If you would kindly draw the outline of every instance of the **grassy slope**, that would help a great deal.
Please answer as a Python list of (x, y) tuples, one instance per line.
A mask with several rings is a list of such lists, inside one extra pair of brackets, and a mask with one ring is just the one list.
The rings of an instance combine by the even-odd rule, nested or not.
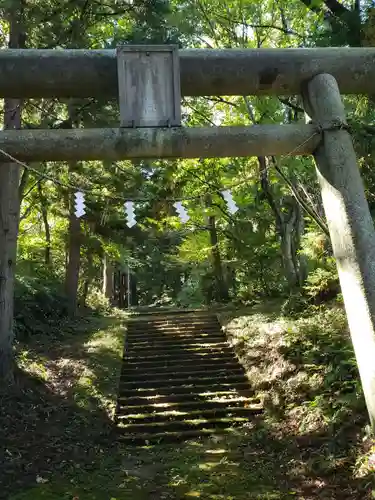
[(0, 482), (4, 487), (0, 497), (15, 500), (102, 500), (190, 498), (218, 499), (357, 498), (371, 498), (373, 475), (368, 459), (372, 451), (363, 431), (366, 418), (342, 310), (334, 309), (315, 313), (309, 317), (293, 321), (281, 320), (277, 309), (267, 312), (254, 310), (238, 312), (237, 317), (221, 314), (223, 324), (248, 370), (251, 381), (263, 397), (266, 414), (249, 427), (237, 430), (224, 440), (204, 439), (178, 445), (136, 450), (122, 447), (113, 439), (111, 421), (121, 360), (124, 330), (119, 319), (92, 319), (76, 328), (74, 333), (59, 339), (40, 337), (19, 348), (18, 390), (11, 396), (3, 397), (0, 419), (0, 436), (5, 452), (0, 458)]

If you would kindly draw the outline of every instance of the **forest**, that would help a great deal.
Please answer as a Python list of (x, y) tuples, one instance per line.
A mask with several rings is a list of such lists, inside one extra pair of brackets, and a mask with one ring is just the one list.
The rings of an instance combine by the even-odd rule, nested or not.
[[(362, 499), (375, 497), (375, 447), (346, 320), (339, 280), (312, 156), (294, 156), (293, 151), (283, 156), (111, 161), (23, 162), (11, 156), (0, 168), (0, 499), (122, 500), (128, 498), (284, 499), (293, 498)], [(0, 0), (0, 41), (2, 49), (110, 49), (129, 44), (174, 44), (183, 49), (375, 47), (375, 7), (368, 0), (53, 0)], [(253, 431), (235, 434), (226, 442), (199, 442), (132, 450), (113, 441), (111, 429), (127, 319), (135, 312), (165, 309), (181, 310), (198, 309), (216, 311), (227, 337), (231, 339), (264, 406), (264, 415)], [(305, 110), (301, 96), (243, 96), (182, 97), (182, 123), (183, 127), (305, 123)], [(2, 103), (3, 129), (69, 129), (119, 127), (118, 99), (5, 98)], [(345, 95), (343, 100), (371, 215), (375, 216), (375, 120), (373, 96)]]

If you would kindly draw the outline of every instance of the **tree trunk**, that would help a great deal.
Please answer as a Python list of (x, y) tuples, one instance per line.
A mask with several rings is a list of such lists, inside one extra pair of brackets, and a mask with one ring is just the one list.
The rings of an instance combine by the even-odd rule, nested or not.
[(306, 269), (305, 260), (299, 254), (304, 224), (302, 209), (294, 197), (290, 197), (284, 198), (284, 208), (287, 210), (282, 213), (282, 221), (280, 231), (281, 250), (284, 268), (290, 291), (303, 285), (306, 275)]
[(112, 264), (107, 254), (105, 252), (103, 259), (103, 286), (102, 291), (105, 297), (112, 302), (114, 294), (113, 292), (114, 282), (113, 284), (114, 273), (114, 269)]
[(295, 198), (291, 196), (284, 197), (282, 200), (277, 200), (272, 192), (269, 182), (267, 161), (265, 157), (258, 157), (259, 166), (260, 182), (263, 193), (275, 217), (276, 229), (280, 239), (280, 249), (285, 277), (288, 283), (289, 290), (291, 291), (303, 284), (305, 275), (305, 269), (304, 264), (301, 260), (299, 254), (300, 245), (303, 229), (303, 214), (301, 208)]
[(68, 236), (68, 262), (66, 270), (65, 289), (68, 299), (68, 307), (70, 315), (75, 315), (77, 310), (78, 292), (80, 265), (81, 235), (80, 219), (75, 216), (74, 197), (74, 193), (70, 198), (70, 204), (69, 211), (70, 209)]
[(299, 282), (299, 286), (303, 286), (306, 280), (308, 273), (307, 264), (307, 260), (306, 256), (300, 253), (302, 237), (304, 232), (305, 227), (305, 223), (303, 210), (299, 203), (295, 199), (296, 220), (293, 241), (293, 247), (292, 249), (294, 257), (295, 267), (298, 273)]
[(294, 289), (298, 286), (299, 282), (298, 272), (296, 268), (296, 257), (293, 251), (293, 240), (294, 220), (291, 220), (282, 225), (280, 233), (280, 247), (282, 256), (283, 266), (285, 274), (288, 284), (290, 290)]
[(93, 256), (92, 251), (89, 247), (87, 250), (87, 268), (86, 273), (87, 271), (86, 277), (84, 283), (82, 297), (82, 307), (85, 308), (86, 306), (88, 294), (89, 292), (93, 277)]
[[(208, 223), (211, 247), (211, 258), (215, 283), (215, 298), (220, 302), (229, 302), (229, 294), (227, 285), (224, 277), (220, 251), (218, 243), (218, 237), (217, 233), (216, 226), (215, 216), (211, 215), (208, 218)], [(208, 195), (206, 203), (209, 207), (211, 204), (211, 200)]]
[[(2, 163), (0, 170), (0, 388), (10, 385), (13, 381), (13, 317), (15, 268), (17, 249), (17, 242), (20, 208), (19, 195), (20, 173), (19, 165), (15, 163)], [(22, 22), (24, 4), (22, 0), (15, 0), (9, 4), (8, 15), (10, 31), (9, 40), (9, 48), (21, 48), (24, 43), (24, 37), (22, 31)], [(4, 103), (4, 129), (21, 129), (21, 101), (13, 99), (6, 99)]]
[(42, 184), (39, 180), (38, 185), (38, 190), (40, 202), (42, 219), (43, 221), (45, 233), (45, 264), (49, 267), (51, 264), (51, 235), (49, 223), (48, 218), (48, 203), (46, 198), (43, 193)]
[(138, 299), (137, 280), (137, 276), (133, 273), (131, 273), (130, 280), (130, 286), (131, 302), (131, 306), (137, 306), (138, 304)]

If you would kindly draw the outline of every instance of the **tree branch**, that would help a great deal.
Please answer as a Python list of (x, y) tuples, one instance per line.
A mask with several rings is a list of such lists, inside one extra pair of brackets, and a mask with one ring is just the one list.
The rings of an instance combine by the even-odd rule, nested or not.
[(304, 211), (305, 211), (327, 236), (329, 236), (329, 232), (328, 228), (317, 212), (312, 207), (310, 208), (300, 195), (298, 191), (292, 182), (285, 175), (282, 171), (280, 167), (276, 158), (272, 157), (274, 167), (280, 176), (289, 187), (292, 193), (296, 200)]
[(291, 103), (288, 99), (283, 99), (285, 98), (278, 97), (278, 100), (283, 104), (291, 108), (295, 111), (302, 113), (306, 112), (305, 111), (304, 109), (295, 104)]
[(219, 96), (215, 96), (217, 97), (206, 97), (207, 100), (213, 102), (217, 103), (221, 103), (229, 105), (233, 107), (238, 108), (238, 104), (226, 100)]
[(351, 11), (350, 10), (346, 8), (346, 7), (336, 0), (324, 0), (324, 2), (326, 6), (332, 13), (334, 15), (338, 17), (342, 16), (342, 15), (347, 13)]
[[(340, 17), (345, 14), (349, 12), (350, 12), (350, 10), (346, 8), (346, 7), (336, 0), (324, 0), (324, 4), (329, 11), (336, 17)], [(321, 13), (323, 8), (315, 6), (312, 0), (301, 0), (301, 1), (307, 8), (313, 12), (317, 13)]]
[(29, 175), (29, 171), (26, 169), (24, 169), (21, 177), (18, 190), (19, 198), (20, 202), (21, 202), (24, 196), (24, 191)]
[(216, 14), (217, 17), (227, 22), (231, 22), (232, 24), (241, 25), (246, 28), (257, 29), (271, 29), (276, 30), (288, 35), (292, 35), (304, 39), (304, 35), (302, 35), (289, 28), (279, 26), (272, 24), (254, 24), (239, 20), (235, 19), (231, 19), (227, 17), (220, 14)]
[(31, 212), (35, 205), (31, 203), (30, 204), (22, 215), (20, 215), (20, 222), (26, 218)]
[(268, 171), (266, 158), (262, 156), (258, 156), (260, 182), (262, 190), (268, 202), (268, 203), (274, 214), (278, 231), (281, 229), (283, 222), (283, 216), (281, 211), (277, 205), (274, 198), (273, 194), (271, 192), (268, 177)]

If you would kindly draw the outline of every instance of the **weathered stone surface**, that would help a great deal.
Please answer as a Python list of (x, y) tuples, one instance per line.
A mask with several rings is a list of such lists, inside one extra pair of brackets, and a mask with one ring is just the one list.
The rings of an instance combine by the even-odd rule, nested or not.
[(293, 124), (291, 125), (264, 125), (245, 127), (169, 128), (107, 129), (35, 130), (0, 131), (0, 160), (2, 150), (22, 161), (117, 160), (135, 158), (178, 158), (238, 157), (292, 154), (311, 154), (319, 142), (319, 135), (313, 125)]
[[(375, 48), (341, 48), (282, 49), (253, 49), (239, 50), (235, 49), (215, 50), (193, 49), (180, 51), (180, 65), (181, 91), (183, 95), (204, 95), (299, 94), (302, 83), (321, 73), (331, 73), (338, 81), (341, 93), (357, 93), (372, 94), (375, 75)], [(21, 50), (9, 49), (0, 51), (0, 97), (107, 97), (118, 98), (117, 60), (115, 50), (94, 50), (74, 49), (70, 50), (34, 49)]]

